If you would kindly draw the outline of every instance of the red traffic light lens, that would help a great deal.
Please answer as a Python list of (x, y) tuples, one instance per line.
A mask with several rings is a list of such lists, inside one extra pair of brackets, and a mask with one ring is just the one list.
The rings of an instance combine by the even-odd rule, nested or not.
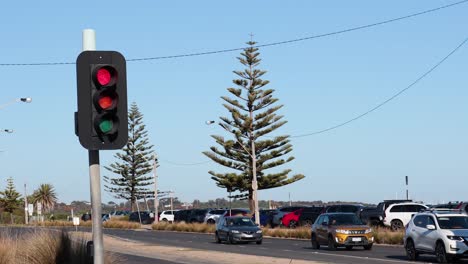
[(98, 103), (101, 108), (101, 109), (105, 110), (112, 107), (113, 103), (113, 99), (109, 96), (106, 96), (99, 98)]
[(103, 86), (108, 85), (110, 82), (112, 77), (110, 72), (108, 69), (104, 68), (100, 68), (96, 73), (96, 78), (99, 84)]

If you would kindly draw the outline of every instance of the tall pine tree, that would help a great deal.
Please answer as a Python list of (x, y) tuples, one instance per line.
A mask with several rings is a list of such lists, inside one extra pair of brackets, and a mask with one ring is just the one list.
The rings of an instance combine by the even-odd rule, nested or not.
[(262, 89), (270, 82), (261, 78), (266, 72), (256, 68), (260, 63), (258, 48), (255, 47), (256, 42), (250, 41), (238, 59), (246, 68), (242, 71), (233, 71), (240, 78), (232, 81), (238, 88), (230, 88), (226, 90), (236, 98), (220, 97), (226, 102), (222, 105), (229, 111), (230, 117), (220, 117), (219, 125), (229, 132), (227, 136), (234, 139), (226, 139), (222, 136), (216, 135), (212, 136), (221, 148), (211, 147), (209, 151), (203, 152), (207, 157), (220, 164), (233, 170), (227, 173), (209, 172), (218, 187), (225, 188), (229, 191), (237, 191), (240, 198), (248, 198), (251, 211), (253, 211), (252, 166), (252, 142), (255, 148), (258, 190), (280, 187), (303, 179), (305, 175), (299, 174), (289, 177), (291, 169), (284, 169), (278, 172), (268, 173), (266, 171), (291, 161), (295, 158), (291, 156), (283, 158), (293, 150), (288, 135), (278, 136), (267, 136), (272, 132), (284, 125), (287, 121), (282, 120), (283, 116), (275, 114), (283, 105), (274, 105), (279, 99), (273, 98), (273, 89)]
[(3, 208), (4, 211), (10, 213), (11, 221), (12, 224), (13, 222), (13, 215), (12, 215), (15, 210), (21, 207), (22, 203), (22, 199), (20, 199), (21, 196), (19, 192), (17, 192), (12, 178), (11, 177), (7, 179), (7, 185), (4, 191), (0, 192), (0, 203)]
[(104, 176), (105, 186), (106, 191), (111, 192), (115, 198), (130, 201), (132, 211), (137, 200), (154, 197), (154, 193), (148, 186), (154, 184), (154, 178), (149, 174), (152, 170), (155, 157), (152, 150), (153, 146), (149, 142), (143, 121), (143, 116), (137, 107), (136, 103), (132, 103), (128, 116), (129, 134), (128, 142), (121, 152), (115, 154), (114, 157), (120, 161), (112, 163), (110, 166), (105, 166), (105, 169), (117, 175), (114, 177)]

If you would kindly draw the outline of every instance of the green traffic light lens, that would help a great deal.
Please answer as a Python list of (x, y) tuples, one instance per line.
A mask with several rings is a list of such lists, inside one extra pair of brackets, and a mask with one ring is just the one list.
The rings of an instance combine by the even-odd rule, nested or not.
[(109, 133), (112, 130), (113, 126), (113, 122), (110, 120), (103, 120), (103, 121), (99, 123), (99, 127), (101, 131), (101, 132), (105, 133)]

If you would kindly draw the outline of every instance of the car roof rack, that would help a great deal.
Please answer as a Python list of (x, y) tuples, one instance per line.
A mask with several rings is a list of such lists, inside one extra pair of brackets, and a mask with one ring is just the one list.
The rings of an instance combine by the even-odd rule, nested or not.
[(458, 213), (462, 213), (462, 210), (460, 209), (441, 208), (429, 208), (421, 211), (422, 212), (427, 212), (435, 214), (439, 214)]

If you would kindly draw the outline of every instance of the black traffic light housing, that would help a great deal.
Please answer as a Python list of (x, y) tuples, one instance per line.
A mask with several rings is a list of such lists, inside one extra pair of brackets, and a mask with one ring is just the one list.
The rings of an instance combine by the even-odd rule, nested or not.
[(75, 113), (75, 132), (82, 146), (89, 150), (101, 150), (120, 149), (124, 147), (128, 140), (127, 86), (126, 79), (126, 61), (121, 53), (114, 51), (83, 51), (78, 57), (76, 62), (77, 78), (78, 112)]

